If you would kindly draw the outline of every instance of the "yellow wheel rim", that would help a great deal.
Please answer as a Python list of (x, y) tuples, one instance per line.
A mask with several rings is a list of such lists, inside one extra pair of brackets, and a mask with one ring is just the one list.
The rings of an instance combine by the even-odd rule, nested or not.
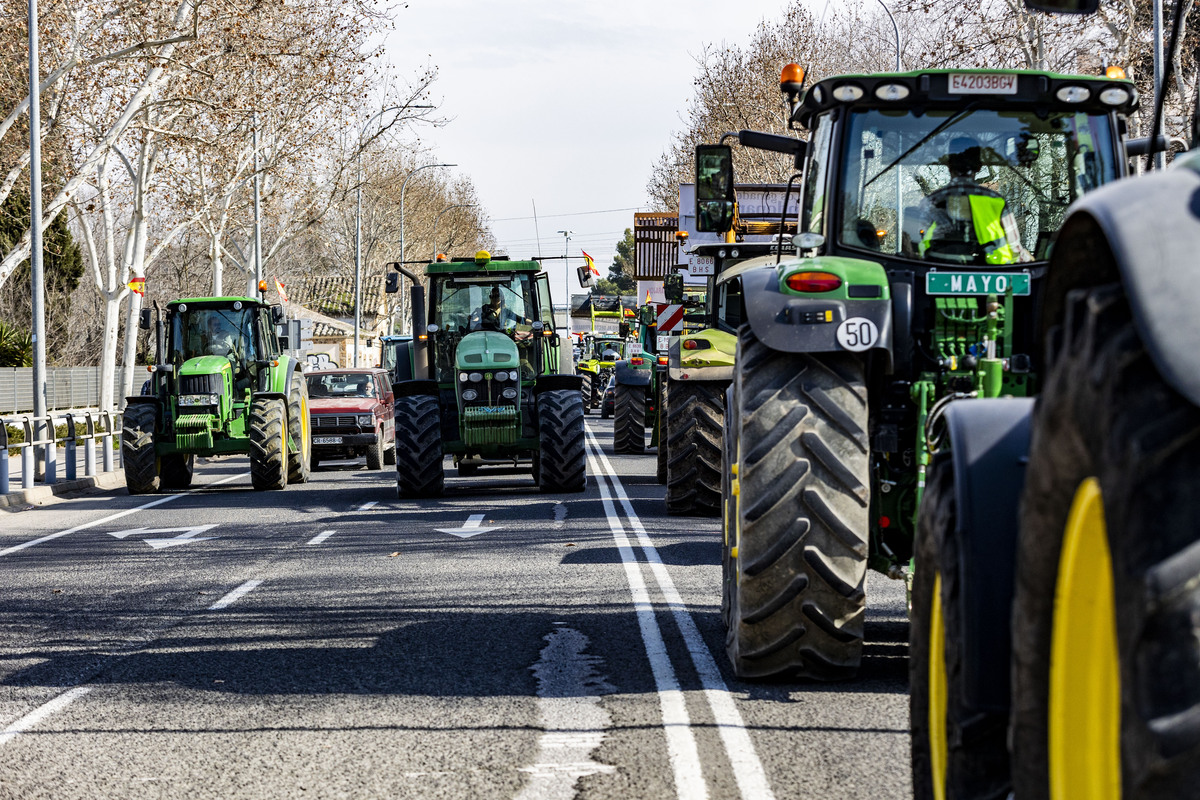
[(1065, 531), (1055, 595), (1051, 647), (1048, 720), (1050, 796), (1054, 799), (1116, 800), (1120, 795), (1120, 680), (1111, 558), (1106, 529), (1102, 494), (1096, 478), (1089, 478), (1079, 485), (1071, 507)]
[(301, 460), (306, 462), (310, 459), (311, 449), (310, 426), (311, 422), (307, 402), (308, 398), (305, 392), (301, 397), (300, 409), (301, 427), (300, 433), (301, 441), (298, 449), (301, 455)]
[(946, 779), (948, 759), (948, 748), (946, 728), (948, 697), (945, 661), (945, 632), (943, 610), (941, 599), (941, 574), (937, 571), (934, 578), (930, 615), (928, 666), (928, 735), (933, 797), (937, 800), (946, 800)]

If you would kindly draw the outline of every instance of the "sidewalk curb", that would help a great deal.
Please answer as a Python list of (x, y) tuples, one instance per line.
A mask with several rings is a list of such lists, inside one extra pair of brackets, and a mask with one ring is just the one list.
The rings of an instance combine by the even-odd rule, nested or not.
[(124, 469), (117, 469), (110, 472), (100, 473), (93, 477), (87, 477), (72, 481), (60, 481), (51, 485), (39, 485), (32, 488), (14, 491), (0, 497), (0, 508), (14, 509), (24, 506), (40, 505), (49, 499), (67, 493), (91, 489), (108, 490), (125, 487)]

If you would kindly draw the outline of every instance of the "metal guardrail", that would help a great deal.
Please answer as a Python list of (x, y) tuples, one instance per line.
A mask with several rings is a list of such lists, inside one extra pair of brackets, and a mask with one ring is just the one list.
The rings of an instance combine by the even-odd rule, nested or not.
[[(37, 447), (44, 450), (44, 485), (53, 485), (58, 481), (57, 448), (60, 440), (65, 448), (64, 480), (70, 481), (77, 480), (77, 456), (76, 449), (82, 440), (84, 448), (84, 471), (86, 477), (94, 477), (96, 473), (96, 441), (100, 443), (102, 472), (110, 472), (119, 466), (119, 457), (114, 457), (113, 437), (117, 435), (115, 426), (122, 418), (121, 412), (102, 412), (88, 409), (56, 413), (40, 417), (29, 415), (0, 419), (0, 496), (10, 492), (10, 448), (20, 448), (21, 489), (29, 489), (35, 486), (35, 464)], [(8, 425), (23, 428), (25, 442), (9, 443)], [(56, 427), (60, 420), (66, 423), (66, 435), (60, 439), (56, 436)], [(35, 438), (35, 429), (40, 421), (45, 424), (42, 438)], [(82, 418), (86, 431), (81, 436), (76, 429), (76, 424)]]
[[(50, 367), (46, 369), (47, 402), (49, 410), (60, 411), (98, 406), (100, 401), (100, 367)], [(32, 368), (0, 368), (0, 414), (14, 415), (32, 412), (34, 408)], [(121, 378), (121, 371), (118, 367), (113, 377), (114, 387), (113, 399), (119, 399), (126, 394)]]

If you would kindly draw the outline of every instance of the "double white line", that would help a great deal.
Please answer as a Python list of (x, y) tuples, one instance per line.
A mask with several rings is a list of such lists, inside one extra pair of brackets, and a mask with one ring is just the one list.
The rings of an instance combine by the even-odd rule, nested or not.
[[(699, 678), (728, 756), (743, 800), (773, 800), (774, 796), (741, 716), (713, 658), (609, 461), (601, 449), (590, 428), (586, 428), (590, 470), (596, 478), (607, 519), (624, 566), (641, 632), (659, 696), (677, 793), (680, 798), (707, 799), (707, 789), (684, 697), (669, 657), (643, 575), (628, 534), (614, 503), (614, 493), (631, 531), (645, 555), (647, 565), (679, 629)], [(605, 479), (613, 485), (611, 492)]]

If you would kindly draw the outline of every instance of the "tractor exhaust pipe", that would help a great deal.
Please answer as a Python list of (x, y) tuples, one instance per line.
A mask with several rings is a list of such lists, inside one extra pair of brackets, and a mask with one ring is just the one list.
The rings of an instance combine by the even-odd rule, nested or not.
[[(406, 268), (401, 262), (392, 262), (388, 265), (411, 281), (410, 295), (412, 331), (414, 344), (414, 354), (413, 377), (419, 380), (430, 378), (428, 335), (425, 304), (425, 289), (420, 280), (420, 276)], [(385, 291), (390, 294), (399, 291), (399, 276), (394, 274), (388, 274)]]

